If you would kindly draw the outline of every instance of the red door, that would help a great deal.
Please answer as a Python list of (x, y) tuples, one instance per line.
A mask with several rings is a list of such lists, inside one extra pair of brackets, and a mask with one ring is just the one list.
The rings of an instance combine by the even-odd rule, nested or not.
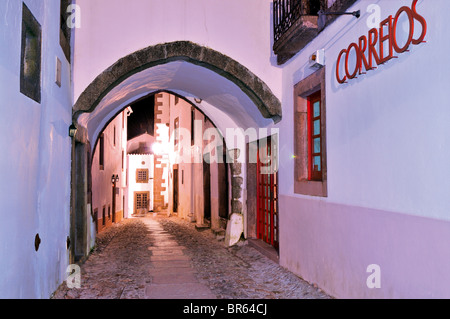
[(267, 137), (269, 138), (260, 140), (258, 144), (257, 181), (257, 238), (262, 240), (276, 248), (278, 248), (278, 178), (277, 170), (278, 166), (276, 160), (276, 145), (275, 140), (271, 137)]

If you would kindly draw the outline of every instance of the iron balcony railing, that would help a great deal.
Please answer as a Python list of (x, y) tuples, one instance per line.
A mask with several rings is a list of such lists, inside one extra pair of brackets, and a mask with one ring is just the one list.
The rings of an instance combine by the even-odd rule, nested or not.
[(286, 31), (299, 20), (302, 15), (317, 15), (318, 10), (320, 10), (320, 0), (273, 0), (273, 13), (274, 35), (274, 42), (277, 42)]

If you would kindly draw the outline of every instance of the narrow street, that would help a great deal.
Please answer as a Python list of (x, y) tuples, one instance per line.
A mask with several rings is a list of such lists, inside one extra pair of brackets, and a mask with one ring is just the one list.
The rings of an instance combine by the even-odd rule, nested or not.
[(65, 281), (53, 295), (53, 299), (269, 299), (326, 299), (330, 297), (277, 264), (247, 244), (238, 245), (228, 248), (208, 230), (198, 231), (194, 225), (176, 217), (166, 217), (159, 215), (141, 218), (127, 219), (111, 227), (98, 236), (96, 245), (90, 256), (81, 266), (81, 288), (68, 288)]

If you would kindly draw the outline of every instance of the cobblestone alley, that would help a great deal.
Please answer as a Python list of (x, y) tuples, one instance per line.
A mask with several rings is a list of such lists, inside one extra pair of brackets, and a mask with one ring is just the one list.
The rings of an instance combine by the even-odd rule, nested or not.
[(193, 224), (175, 217), (152, 216), (141, 218), (127, 219), (115, 225), (98, 236), (96, 247), (89, 257), (81, 266), (81, 288), (69, 289), (64, 282), (53, 295), (53, 299), (270, 299), (323, 299), (331, 298), (317, 288), (309, 284), (277, 264), (249, 245), (243, 244), (228, 248), (208, 230), (198, 231)]

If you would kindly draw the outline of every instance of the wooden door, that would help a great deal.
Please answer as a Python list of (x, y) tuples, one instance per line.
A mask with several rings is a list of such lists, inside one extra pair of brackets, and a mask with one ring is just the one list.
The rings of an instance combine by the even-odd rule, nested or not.
[(179, 177), (178, 168), (174, 168), (176, 169), (173, 169), (173, 211), (174, 213), (177, 212), (178, 208), (179, 186), (179, 181), (178, 183)]
[(134, 192), (134, 212), (135, 214), (142, 213), (147, 213), (149, 209), (149, 204), (150, 192), (146, 191), (148, 192)]
[(210, 169), (210, 165), (207, 161), (203, 161), (203, 186), (204, 208), (204, 218), (209, 220), (211, 217), (211, 186), (210, 182), (211, 178)]
[(276, 248), (278, 248), (278, 179), (276, 159), (276, 145), (271, 137), (260, 141), (258, 146), (257, 179), (257, 238), (261, 239)]

